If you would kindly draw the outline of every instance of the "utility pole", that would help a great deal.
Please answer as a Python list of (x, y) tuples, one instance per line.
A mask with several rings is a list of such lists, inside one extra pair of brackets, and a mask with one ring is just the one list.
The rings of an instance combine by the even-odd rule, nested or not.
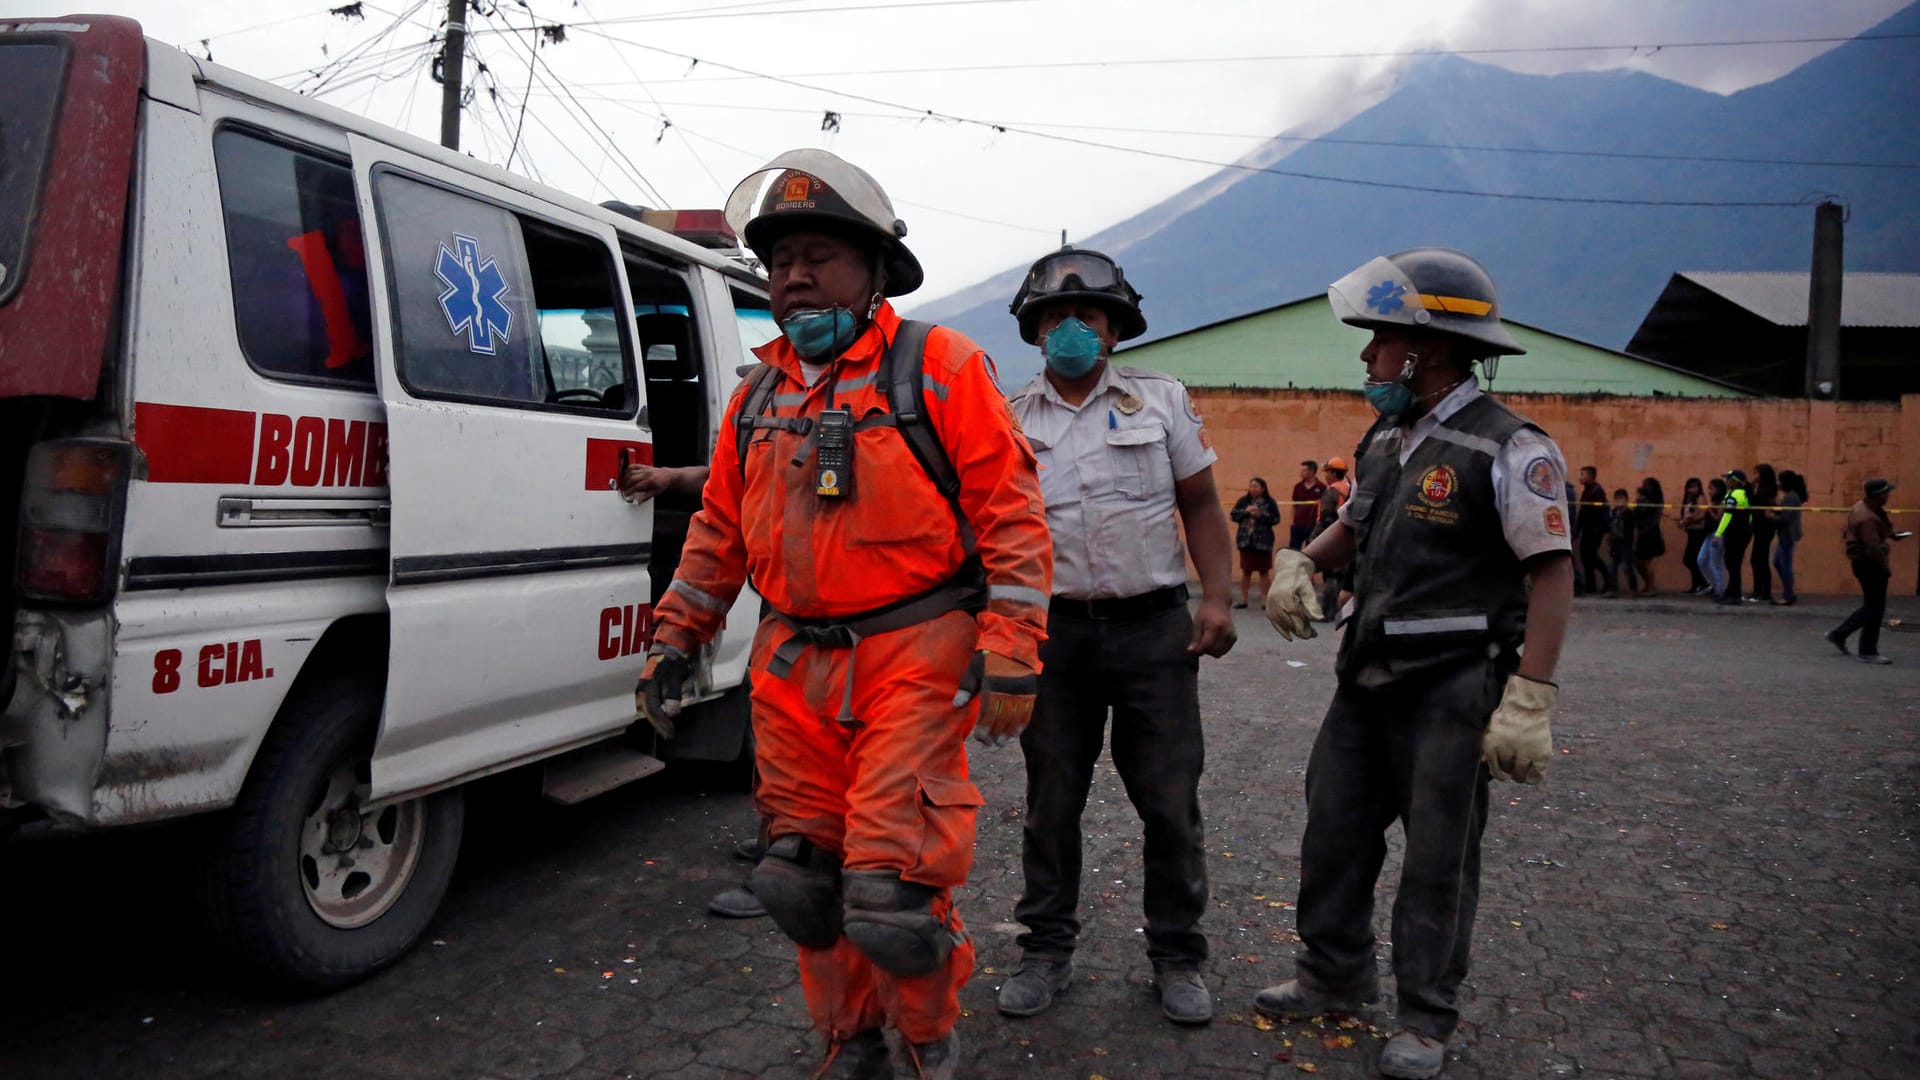
[(460, 117), (463, 93), (463, 61), (464, 57), (466, 0), (448, 0), (442, 69), (443, 93), (440, 142), (447, 148), (458, 151), (460, 136)]
[(1840, 392), (1840, 336), (1842, 288), (1843, 207), (1828, 200), (1816, 208), (1814, 243), (1810, 280), (1810, 295), (1807, 328), (1806, 396), (1813, 399), (1838, 400)]

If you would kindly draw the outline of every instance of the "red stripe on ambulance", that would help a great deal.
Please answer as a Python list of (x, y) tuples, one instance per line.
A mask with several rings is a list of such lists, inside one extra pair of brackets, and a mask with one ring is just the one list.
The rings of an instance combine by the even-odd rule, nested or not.
[(148, 481), (158, 483), (211, 483), (241, 485), (312, 487), (386, 487), (388, 432), (385, 422), (138, 402), (135, 407), (135, 436), (148, 461)]

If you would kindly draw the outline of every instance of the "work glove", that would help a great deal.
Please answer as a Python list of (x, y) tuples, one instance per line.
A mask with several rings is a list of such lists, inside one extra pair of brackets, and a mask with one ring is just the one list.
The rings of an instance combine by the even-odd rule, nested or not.
[(1509, 676), (1500, 703), (1493, 713), (1483, 743), (1485, 763), (1494, 775), (1525, 783), (1539, 783), (1552, 753), (1550, 713), (1557, 701), (1558, 689), (1555, 683), (1537, 681), (1515, 674)]
[(693, 663), (687, 653), (673, 646), (656, 643), (652, 647), (635, 691), (636, 708), (662, 738), (672, 738), (675, 731), (674, 719), (681, 713), (685, 685), (693, 674)]
[(1270, 623), (1287, 640), (1315, 638), (1314, 621), (1324, 617), (1312, 579), (1316, 567), (1312, 560), (1299, 551), (1289, 549), (1276, 552), (1272, 569), (1272, 581), (1265, 600), (1265, 611)]
[(962, 677), (952, 702), (954, 709), (963, 708), (977, 696), (981, 700), (974, 730), (976, 741), (1001, 747), (1009, 739), (1018, 735), (1030, 723), (1037, 691), (1037, 673), (1024, 663), (989, 651), (976, 652)]

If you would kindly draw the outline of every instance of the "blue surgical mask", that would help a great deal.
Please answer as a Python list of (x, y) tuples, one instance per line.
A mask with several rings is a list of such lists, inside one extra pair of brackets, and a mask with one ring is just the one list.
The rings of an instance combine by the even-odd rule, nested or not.
[(1405, 383), (1396, 381), (1384, 383), (1368, 381), (1363, 388), (1364, 395), (1380, 415), (1387, 416), (1396, 416), (1404, 414), (1414, 404), (1415, 394)]
[(791, 312), (780, 324), (783, 333), (801, 357), (810, 361), (818, 361), (837, 357), (853, 344), (860, 332), (859, 321), (852, 311), (842, 306), (829, 309), (808, 309)]
[(1097, 333), (1087, 324), (1075, 317), (1065, 318), (1047, 333), (1041, 346), (1047, 366), (1062, 377), (1072, 379), (1081, 377), (1092, 371), (1100, 359), (1102, 343)]

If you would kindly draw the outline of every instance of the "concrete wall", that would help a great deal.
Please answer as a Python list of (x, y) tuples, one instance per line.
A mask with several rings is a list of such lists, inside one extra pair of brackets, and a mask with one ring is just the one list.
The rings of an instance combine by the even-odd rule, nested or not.
[[(1687, 477), (1706, 479), (1737, 467), (1750, 473), (1758, 461), (1805, 474), (1813, 506), (1851, 507), (1868, 476), (1885, 475), (1897, 483), (1889, 508), (1920, 508), (1920, 395), (1908, 395), (1898, 403), (1835, 403), (1785, 399), (1716, 400), (1560, 395), (1500, 395), (1508, 404), (1544, 427), (1563, 448), (1570, 470), (1594, 464), (1604, 488), (1634, 490), (1643, 476), (1657, 476), (1674, 504)], [(1358, 439), (1374, 416), (1359, 392), (1191, 388), (1221, 461), (1214, 468), (1222, 496), (1229, 507), (1252, 475), (1265, 477), (1277, 499), (1286, 500), (1302, 459), (1351, 458)], [(1808, 593), (1852, 592), (1856, 589), (1838, 540), (1843, 513), (1808, 513), (1796, 561), (1799, 590)], [(1668, 554), (1655, 562), (1656, 581), (1664, 592), (1689, 580), (1679, 561), (1685, 538), (1671, 518), (1666, 522)], [(1920, 560), (1920, 537), (1894, 545), (1893, 595), (1913, 595)], [(1895, 526), (1920, 532), (1920, 513), (1894, 514)]]

